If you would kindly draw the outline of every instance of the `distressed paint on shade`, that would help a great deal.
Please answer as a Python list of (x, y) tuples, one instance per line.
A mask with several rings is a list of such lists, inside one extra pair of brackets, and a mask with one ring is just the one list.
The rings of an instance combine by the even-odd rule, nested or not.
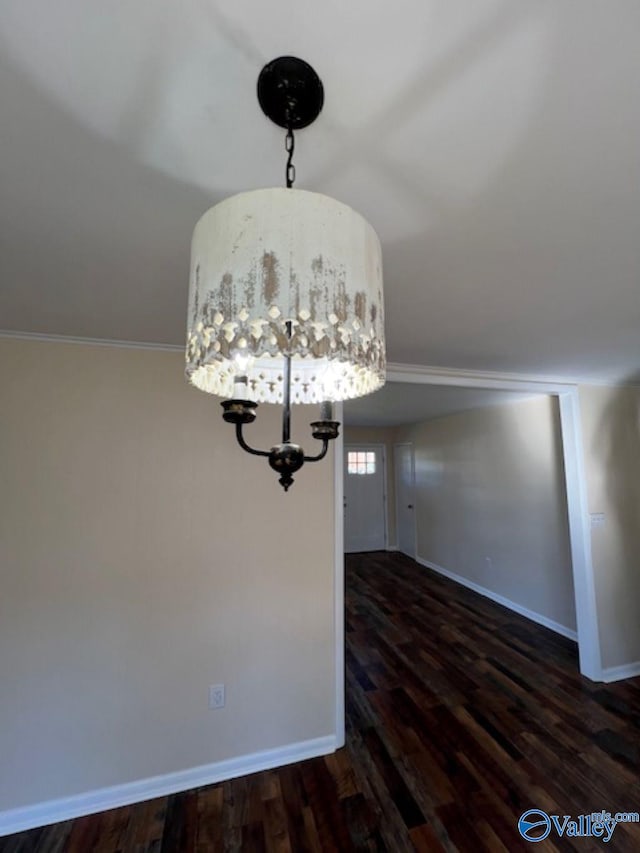
[[(186, 375), (199, 389), (224, 397), (232, 397), (235, 375), (247, 375), (249, 391), (257, 402), (282, 402), (282, 359), (287, 352), (292, 358), (292, 402), (312, 403), (327, 399), (341, 400), (361, 396), (381, 388), (385, 378), (384, 314), (380, 244), (374, 230), (361, 216), (345, 205), (323, 195), (299, 190), (276, 188), (243, 193), (228, 199), (206, 212), (195, 228), (192, 245)], [(287, 321), (292, 321), (291, 339), (287, 333)]]

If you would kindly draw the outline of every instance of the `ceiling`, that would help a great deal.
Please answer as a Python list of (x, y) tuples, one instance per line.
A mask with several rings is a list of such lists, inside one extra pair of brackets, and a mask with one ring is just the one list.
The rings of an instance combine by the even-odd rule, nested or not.
[(474, 409), (517, 402), (539, 396), (539, 394), (412, 383), (387, 382), (380, 391), (358, 399), (347, 401), (344, 405), (343, 419), (346, 426), (381, 427), (391, 427), (408, 424), (420, 423), (436, 418)]
[(378, 231), (383, 245), (389, 361), (402, 363), (616, 381), (636, 372), (640, 364), (640, 4), (635, 0), (522, 0), (350, 0), (279, 2), (217, 0), (101, 0), (3, 0), (0, 9), (0, 96), (2, 107), (0, 166), (0, 329), (170, 344), (184, 341), (190, 235), (197, 218), (212, 204), (237, 191), (283, 183), (283, 134), (261, 114), (254, 94), (257, 75), (264, 62), (284, 53), (298, 54), (314, 65), (325, 83), (326, 107), (315, 125), (297, 135), (297, 186), (331, 194), (362, 212)]

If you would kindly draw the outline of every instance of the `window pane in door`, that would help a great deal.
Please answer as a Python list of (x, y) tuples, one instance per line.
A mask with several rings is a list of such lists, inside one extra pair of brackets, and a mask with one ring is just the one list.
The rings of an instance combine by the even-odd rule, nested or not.
[(375, 474), (376, 470), (376, 455), (375, 451), (348, 451), (347, 462), (347, 474), (363, 475)]

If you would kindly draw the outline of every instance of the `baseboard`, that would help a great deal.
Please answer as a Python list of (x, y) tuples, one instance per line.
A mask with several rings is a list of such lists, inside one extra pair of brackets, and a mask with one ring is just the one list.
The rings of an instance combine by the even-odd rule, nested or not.
[(422, 558), (417, 555), (416, 560), (419, 564), (436, 572), (519, 614), (569, 639), (577, 642), (577, 632), (562, 625), (542, 615), (520, 605), (466, 578)]
[(312, 758), (334, 752), (338, 746), (335, 735), (330, 735), (281, 747), (154, 777), (92, 791), (82, 794), (0, 812), (0, 837), (18, 832), (160, 797)]
[(621, 680), (640, 676), (640, 661), (632, 662), (632, 663), (602, 669), (602, 681), (609, 683)]

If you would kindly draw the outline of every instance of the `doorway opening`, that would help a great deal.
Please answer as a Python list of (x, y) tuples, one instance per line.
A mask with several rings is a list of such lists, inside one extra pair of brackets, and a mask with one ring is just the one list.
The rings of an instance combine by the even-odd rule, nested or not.
[[(397, 423), (384, 422), (384, 418), (399, 412), (416, 423), (439, 415), (416, 413), (407, 406), (421, 405), (423, 391), (438, 392), (438, 396), (446, 402), (462, 392), (475, 401), (470, 407), (498, 405), (506, 398), (514, 400), (544, 395), (553, 400), (557, 414), (558, 469), (562, 487), (562, 509), (567, 539), (567, 571), (572, 584), (571, 605), (575, 615), (574, 634), (579, 642), (580, 672), (593, 680), (599, 680), (601, 673), (599, 640), (597, 626), (588, 530), (586, 523), (586, 495), (581, 455), (577, 386), (472, 374), (459, 375), (454, 371), (431, 371), (398, 367), (390, 369), (386, 388), (370, 398), (349, 402), (345, 406), (346, 441), (351, 444), (356, 434), (367, 430), (371, 441), (373, 420), (362, 420), (358, 411), (364, 405), (370, 407), (368, 417), (378, 420), (377, 430), (387, 430), (387, 467), (395, 467), (395, 460), (406, 476), (398, 482), (396, 473), (388, 473), (387, 510), (387, 550), (400, 550), (419, 559), (421, 555), (412, 529), (410, 512), (416, 515), (416, 500), (412, 496), (411, 472), (422, 465), (418, 475), (425, 478), (424, 464), (432, 465), (431, 475), (437, 474), (437, 464), (421, 456), (419, 465), (411, 461), (411, 437), (404, 433), (392, 433)], [(489, 549), (480, 556), (490, 573), (499, 570)], [(467, 488), (472, 491), (478, 484), (468, 483)], [(358, 421), (361, 427), (349, 427)], [(506, 515), (504, 521), (507, 526), (509, 521)]]

